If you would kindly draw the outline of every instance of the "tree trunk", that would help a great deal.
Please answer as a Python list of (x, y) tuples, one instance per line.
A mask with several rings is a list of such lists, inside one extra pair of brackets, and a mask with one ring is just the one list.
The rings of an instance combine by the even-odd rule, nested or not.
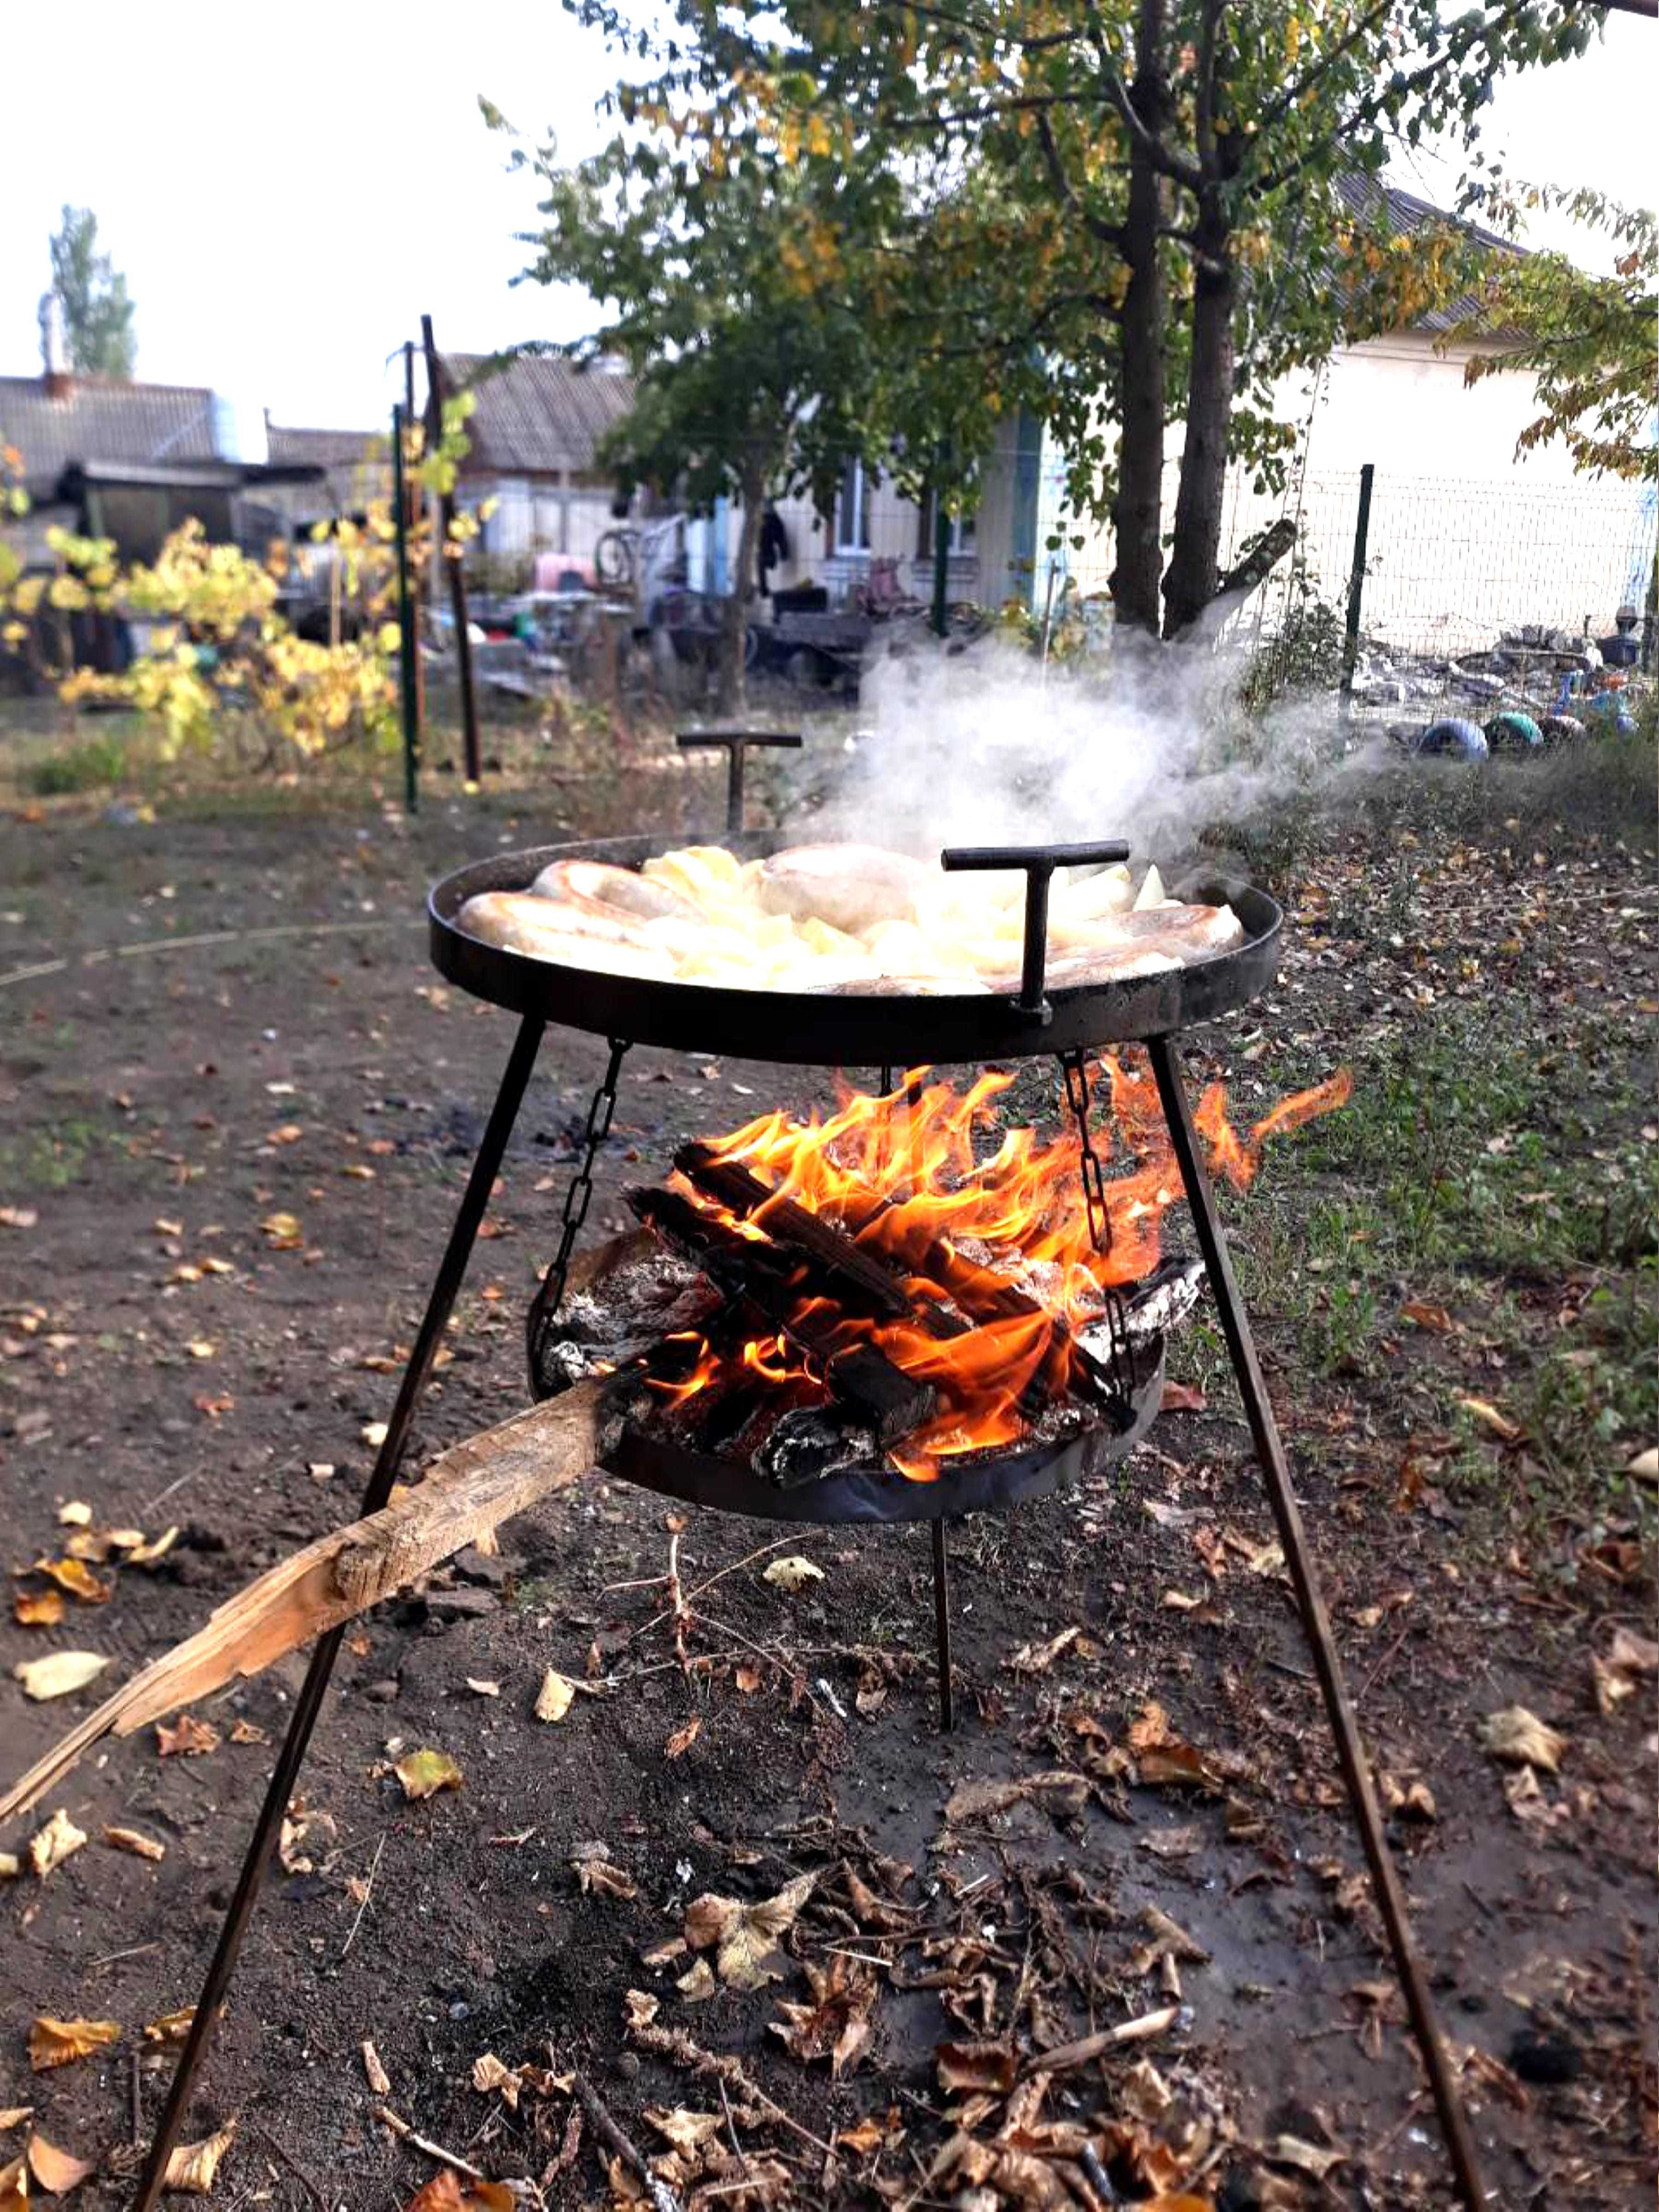
[(1175, 638), (1191, 626), (1216, 595), (1234, 368), (1236, 276), (1230, 252), (1231, 228), (1219, 203), (1200, 210), (1194, 242), (1195, 276), (1185, 442), (1181, 467), (1171, 560), (1164, 586), (1164, 635)]
[[(1124, 249), (1130, 276), (1121, 320), (1122, 408), (1117, 492), (1114, 507), (1115, 566), (1112, 586), (1118, 623), (1157, 635), (1159, 629), (1159, 589), (1162, 570), (1161, 518), (1164, 417), (1164, 365), (1167, 308), (1158, 234), (1164, 198), (1158, 173), (1138, 137), (1132, 136)], [(1168, 90), (1164, 71), (1164, 0), (1139, 0), (1135, 78), (1128, 98), (1146, 131), (1156, 138), (1167, 121)]]
[(742, 488), (741, 520), (735, 574), (723, 610), (715, 712), (723, 718), (742, 713), (745, 705), (745, 661), (747, 612), (754, 589), (757, 555), (765, 502), (765, 479), (758, 477), (745, 477)]

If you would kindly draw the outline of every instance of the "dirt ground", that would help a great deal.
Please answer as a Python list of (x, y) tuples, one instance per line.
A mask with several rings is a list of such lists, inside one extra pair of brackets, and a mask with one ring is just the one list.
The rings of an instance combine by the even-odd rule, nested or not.
[[(569, 2089), (576, 2069), (684, 2203), (1407, 2206), (1450, 2203), (1433, 2120), (1378, 1935), (1267, 1506), (1209, 1315), (1175, 1342), (1176, 1403), (1129, 1462), (1080, 1490), (956, 1532), (957, 1733), (935, 1732), (928, 1539), (923, 1528), (795, 1529), (722, 1518), (593, 1477), (354, 1626), (186, 2133), (238, 2124), (215, 2203), (394, 2212), (441, 2168), (379, 2112), (551, 2207), (639, 2193)], [(1496, 780), (1440, 807), (1387, 805), (1250, 849), (1290, 906), (1285, 970), (1272, 995), (1189, 1046), (1193, 1073), (1226, 1077), (1239, 1120), (1346, 1063), (1355, 1106), (1279, 1147), (1230, 1217), (1343, 1654), (1496, 2203), (1630, 2207), (1652, 2199), (1655, 1773), (1651, 1492), (1620, 1471), (1653, 1437), (1653, 1015), (1659, 1010), (1653, 840)], [(547, 834), (526, 802), (453, 798), (407, 825), (390, 806), (232, 799), (170, 813), (84, 799), (12, 808), (0, 842), (0, 1480), (15, 1591), (44, 1594), (82, 1501), (97, 1529), (179, 1530), (154, 1568), (93, 1564), (110, 1597), (0, 1631), (8, 1667), (71, 1648), (107, 1657), (106, 1688), (287, 1552), (353, 1513), (513, 1028), (441, 982), (426, 963), (420, 888), (459, 859)], [(96, 2169), (75, 2201), (118, 2203), (173, 2058), (144, 2027), (192, 2002), (303, 1665), (298, 1658), (203, 1704), (211, 1749), (168, 1756), (155, 1729), (104, 1747), (5, 1837), (23, 1869), (0, 1887), (0, 2101)], [(408, 1463), (520, 1404), (523, 1310), (549, 1249), (603, 1046), (550, 1037)], [(642, 1050), (630, 1059), (592, 1216), (599, 1234), (676, 1142), (821, 1093), (787, 1072)], [(674, 1949), (694, 1899), (787, 1899), (738, 1923), (779, 1978), (750, 1990), (725, 1951)], [(3, 1683), (8, 1781), (100, 1694), (33, 1704)], [(33, 2073), (27, 2039), (36, 2015), (119, 2022), (119, 2042)], [(1034, 2053), (1153, 2014), (1146, 2038), (1017, 2088)], [(1504, 1765), (1482, 1729), (1520, 1705), (1562, 1740)], [(461, 1787), (410, 1802), (393, 1767), (419, 1747), (451, 1755)], [(41, 1878), (26, 1842), (59, 1806), (91, 1840)], [(696, 1620), (683, 1671), (662, 1620), (672, 1535)], [(763, 1577), (781, 1553), (805, 1553), (823, 1576), (792, 1595)], [(532, 1711), (550, 1665), (581, 1686), (556, 1723)], [(1053, 1081), (1030, 1069), (1009, 1110), (1050, 1115)], [(629, 791), (635, 823), (682, 803), (668, 786)], [(112, 1826), (166, 1847), (154, 1861), (106, 1844)]]

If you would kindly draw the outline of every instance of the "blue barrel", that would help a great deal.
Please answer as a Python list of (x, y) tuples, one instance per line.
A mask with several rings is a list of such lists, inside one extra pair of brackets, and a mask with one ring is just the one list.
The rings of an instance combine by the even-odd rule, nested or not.
[(1419, 755), (1449, 757), (1471, 761), (1485, 760), (1490, 755), (1486, 738), (1479, 726), (1465, 718), (1451, 717), (1434, 722), (1421, 733), (1415, 749)]
[(1492, 716), (1485, 726), (1485, 734), (1490, 750), (1494, 753), (1523, 755), (1543, 745), (1543, 735), (1539, 725), (1529, 714), (1516, 710), (1504, 710)]
[(1622, 691), (1607, 690), (1596, 695), (1587, 702), (1586, 712), (1600, 734), (1631, 735), (1635, 733), (1636, 721)]

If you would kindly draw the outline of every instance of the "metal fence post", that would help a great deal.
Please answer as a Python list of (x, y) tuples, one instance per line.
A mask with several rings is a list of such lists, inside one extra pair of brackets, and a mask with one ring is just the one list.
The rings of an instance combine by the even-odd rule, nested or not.
[(1372, 463), (1362, 465), (1355, 532), (1353, 558), (1348, 590), (1340, 693), (1340, 714), (1345, 720), (1352, 714), (1353, 684), (1358, 652), (1370, 511), (1375, 470)]
[(415, 626), (410, 597), (404, 478), (404, 414), (401, 404), (393, 404), (392, 416), (393, 504), (397, 551), (401, 705), (404, 735), (405, 808), (411, 816), (417, 811), (417, 715)]

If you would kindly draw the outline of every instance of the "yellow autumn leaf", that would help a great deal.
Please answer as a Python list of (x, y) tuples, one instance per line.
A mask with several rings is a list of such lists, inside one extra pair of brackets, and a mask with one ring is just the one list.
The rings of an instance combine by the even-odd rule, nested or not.
[(88, 1837), (71, 1821), (64, 1810), (60, 1808), (29, 1842), (30, 1861), (37, 1875), (42, 1878), (86, 1844)]
[(428, 1747), (411, 1753), (396, 1763), (394, 1770), (408, 1799), (420, 1801), (441, 1791), (461, 1789), (463, 1779), (462, 1770), (451, 1756), (441, 1750)]
[(30, 1699), (46, 1700), (69, 1694), (87, 1686), (109, 1662), (106, 1656), (85, 1651), (59, 1651), (32, 1662), (15, 1663), (12, 1672)]
[(36, 1571), (47, 1576), (58, 1588), (88, 1604), (99, 1605), (108, 1601), (112, 1594), (112, 1584), (100, 1580), (79, 1557), (67, 1557), (61, 1559), (40, 1559), (35, 1564)]
[(169, 2156), (163, 2181), (164, 2189), (181, 2193), (204, 2196), (212, 2191), (222, 2160), (234, 2142), (237, 2124), (234, 2119), (210, 2137), (174, 2148)]
[(166, 1856), (166, 1844), (136, 1829), (116, 1826), (108, 1826), (102, 1831), (102, 1839), (107, 1845), (151, 1862), (161, 1862)]
[(535, 1717), (544, 1723), (555, 1723), (562, 1719), (568, 1712), (575, 1695), (575, 1684), (568, 1678), (550, 1667), (546, 1669), (534, 1704)]
[(32, 2133), (26, 2150), (29, 2169), (44, 2191), (52, 2195), (65, 2194), (77, 2187), (94, 2169), (95, 2161), (83, 2160), (53, 2144), (37, 2131)]
[(60, 2020), (43, 2015), (32, 2021), (27, 2039), (31, 2066), (35, 2072), (47, 2071), (74, 2062), (119, 2040), (123, 2031), (118, 2021), (82, 2019)]
[(686, 1941), (695, 1951), (715, 1948), (715, 1966), (720, 1979), (733, 1986), (751, 1990), (778, 1977), (777, 1947), (815, 1886), (818, 1875), (814, 1871), (798, 1877), (769, 1899), (749, 1902), (708, 1893), (693, 1900), (685, 1911), (684, 1930)]

